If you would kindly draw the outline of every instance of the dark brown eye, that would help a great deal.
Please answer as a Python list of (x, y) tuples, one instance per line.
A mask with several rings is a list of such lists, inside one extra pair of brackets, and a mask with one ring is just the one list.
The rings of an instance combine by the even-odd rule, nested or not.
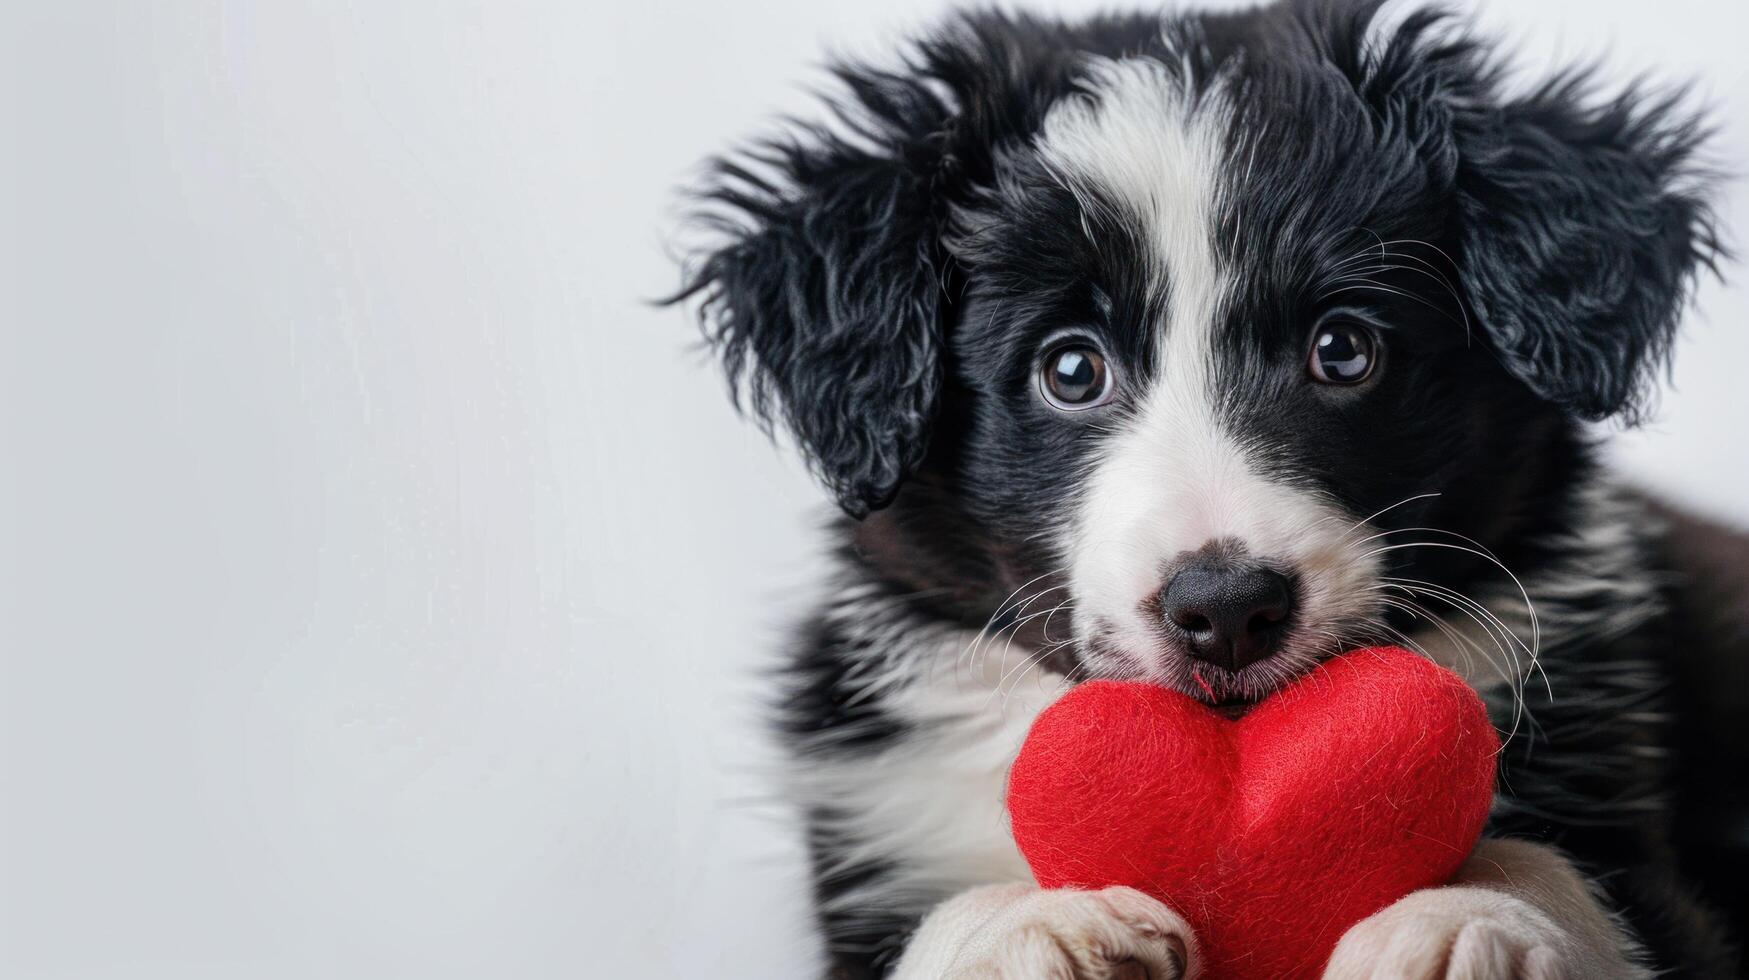
[(1085, 345), (1072, 345), (1056, 349), (1046, 356), (1042, 369), (1041, 387), (1046, 399), (1055, 407), (1069, 412), (1094, 407), (1107, 401), (1112, 388), (1110, 375), (1103, 357), (1096, 349)]
[(1315, 335), (1307, 368), (1314, 379), (1325, 384), (1348, 385), (1357, 384), (1367, 379), (1373, 371), (1378, 359), (1374, 335), (1364, 327), (1347, 323), (1334, 323), (1321, 327)]

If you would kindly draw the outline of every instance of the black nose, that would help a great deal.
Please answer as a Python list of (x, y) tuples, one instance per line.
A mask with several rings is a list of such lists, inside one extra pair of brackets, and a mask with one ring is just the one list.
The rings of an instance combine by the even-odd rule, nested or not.
[(1193, 562), (1178, 572), (1161, 592), (1162, 610), (1169, 627), (1184, 637), (1194, 658), (1234, 671), (1270, 656), (1277, 648), (1294, 600), (1289, 580), (1282, 574), (1256, 565), (1207, 557)]

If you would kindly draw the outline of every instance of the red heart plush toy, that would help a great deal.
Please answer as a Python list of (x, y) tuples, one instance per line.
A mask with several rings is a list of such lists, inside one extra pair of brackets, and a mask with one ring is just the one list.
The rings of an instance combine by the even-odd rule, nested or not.
[(1187, 696), (1151, 685), (1100, 681), (1078, 686), (1038, 716), (1009, 775), (1008, 801), (1013, 835), (1041, 886), (1093, 888), (1127, 884), (1163, 900), (1193, 925), (1202, 951), (1204, 976), (1216, 980), (1316, 977), (1346, 928), (1413, 890), (1442, 883), (1452, 875), (1477, 840), (1491, 803), (1498, 741), (1478, 696), (1456, 675), (1400, 648), (1373, 648), (1337, 657), (1232, 722)]

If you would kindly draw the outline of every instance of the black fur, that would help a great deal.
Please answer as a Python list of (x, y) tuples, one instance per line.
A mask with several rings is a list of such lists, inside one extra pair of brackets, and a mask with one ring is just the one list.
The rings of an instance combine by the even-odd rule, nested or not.
[(1718, 242), (1693, 172), (1694, 151), (1703, 133), (1672, 97), (1645, 99), (1631, 91), (1598, 108), (1587, 106), (1588, 77), (1568, 74), (1491, 114), (1464, 121), (1459, 173), (1459, 208), (1463, 217), (1466, 296), (1489, 330), (1508, 367), (1538, 393), (1588, 419), (1640, 410), (1652, 369), (1665, 361), (1693, 271), (1717, 253)]
[(834, 70), (849, 92), (848, 101), (831, 105), (842, 128), (807, 126), (715, 163), (713, 183), (700, 194), (703, 222), (729, 239), (690, 270), (676, 301), (697, 296), (709, 339), (718, 347), (732, 383), (749, 387), (753, 412), (764, 421), (780, 407), (819, 475), (853, 517), (887, 505), (924, 456), (942, 379), (944, 300), (958, 285), (940, 242), (952, 202), (989, 180), (995, 152), (1030, 132), (1051, 102), (1069, 84), (1078, 48), (1116, 53), (1151, 22), (1145, 18), (1113, 19), (1082, 32), (1085, 47), (1072, 46), (1041, 22), (992, 16), (964, 19), (935, 39), (923, 41), (903, 71), (841, 65)]
[[(1705, 131), (1672, 97), (1641, 91), (1599, 99), (1591, 73), (1567, 73), (1526, 95), (1508, 96), (1488, 45), (1455, 31), (1439, 12), (1412, 13), (1374, 48), (1367, 45), (1379, 2), (1287, 2), (1238, 14), (1102, 17), (1075, 24), (988, 12), (958, 17), (918, 44), (898, 70), (839, 65), (846, 92), (835, 128), (803, 126), (718, 164), (700, 199), (723, 244), (699, 256), (678, 298), (698, 296), (708, 334), (760, 420), (780, 413), (848, 514), (840, 560), (847, 593), (800, 635), (780, 718), (798, 760), (865, 757), (901, 745), (914, 733), (884, 705), (870, 672), (948, 629), (994, 626), (1040, 648), (1050, 639), (1003, 599), (1060, 585), (1058, 547), (1044, 534), (1076, 501), (1102, 426), (1118, 419), (1157, 372), (1152, 326), (1163, 314), (1140, 244), (1144, 231), (1117, 203), (1077, 199), (1040, 160), (1034, 140), (1050, 106), (1067, 97), (1099, 98), (1085, 75), (1088, 56), (1157, 58), (1193, 91), (1218, 82), (1234, 110), (1215, 237), (1237, 288), (1212, 339), (1227, 425), (1270, 453), (1283, 475), (1360, 518), (1435, 486), (1440, 493), (1393, 509), (1373, 523), (1386, 532), (1435, 526), (1480, 543), (1539, 592), (1547, 691), (1533, 679), (1531, 721), (1507, 748), (1494, 831), (1553, 841), (1590, 866), (1661, 967), (1682, 975), (1731, 976), (1734, 952), (1724, 924), (1749, 918), (1749, 790), (1741, 773), (1742, 701), (1707, 691), (1706, 657), (1744, 676), (1749, 649), (1740, 614), (1709, 634), (1691, 626), (1700, 575), (1663, 527), (1688, 520), (1609, 492), (1581, 420), (1643, 415), (1695, 274), (1720, 254), (1696, 153)], [(881, 859), (846, 862), (845, 815), (815, 810), (811, 838), (824, 928), (839, 976), (875, 976), (890, 966), (924, 906), (844, 911), (832, 898), (882, 885), (893, 869)], [(1042, 344), (1067, 326), (1098, 338), (1126, 379), (1109, 414), (1066, 419), (1036, 397)], [(1307, 385), (1303, 365), (1309, 328), (1334, 315), (1365, 321), (1389, 341), (1379, 380), (1350, 390)], [(1418, 548), (1391, 555), (1389, 572), (1471, 595), (1505, 587), (1493, 562), (1456, 549)], [(1349, 634), (1355, 642), (1414, 625), (1399, 611)], [(1749, 545), (1725, 535), (1727, 561), (1749, 570)], [(1064, 673), (1085, 667), (1072, 647), (1050, 661)], [(1499, 704), (1501, 728), (1514, 728), (1514, 705)]]

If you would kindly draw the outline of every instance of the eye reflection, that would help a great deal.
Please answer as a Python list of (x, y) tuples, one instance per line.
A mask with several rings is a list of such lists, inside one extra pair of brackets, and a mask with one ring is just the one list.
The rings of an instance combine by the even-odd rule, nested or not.
[(1314, 339), (1308, 362), (1308, 370), (1314, 379), (1324, 384), (1347, 385), (1359, 384), (1370, 376), (1377, 361), (1376, 341), (1371, 331), (1357, 324), (1345, 323), (1333, 323), (1319, 330)]
[(1046, 357), (1042, 366), (1041, 388), (1047, 400), (1056, 408), (1067, 411), (1079, 411), (1105, 403), (1112, 389), (1110, 374), (1103, 355), (1090, 345), (1076, 344), (1057, 349)]

